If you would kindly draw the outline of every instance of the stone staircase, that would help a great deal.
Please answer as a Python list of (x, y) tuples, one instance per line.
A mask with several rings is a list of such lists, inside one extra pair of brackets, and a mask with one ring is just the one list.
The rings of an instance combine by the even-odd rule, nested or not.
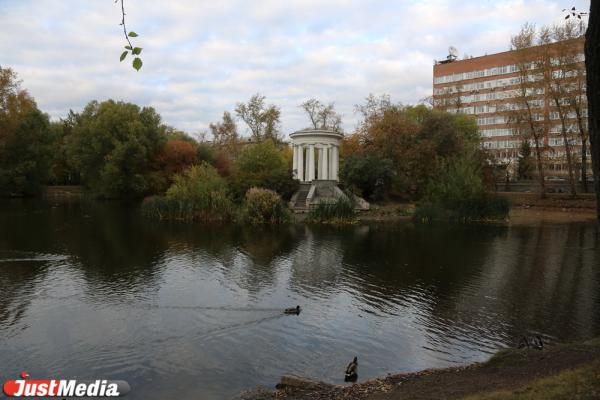
[[(312, 205), (322, 202), (334, 202), (341, 198), (349, 198), (337, 185), (335, 181), (316, 180), (311, 183), (301, 183), (299, 189), (291, 198), (289, 205), (295, 213), (299, 213), (308, 212), (311, 207), (306, 205), (308, 199)], [(358, 197), (354, 196), (355, 209), (360, 210), (369, 210), (369, 203)]]
[(306, 203), (307, 198), (310, 190), (311, 185), (302, 185), (297, 193), (297, 195), (294, 204), (294, 209), (302, 210), (307, 208)]

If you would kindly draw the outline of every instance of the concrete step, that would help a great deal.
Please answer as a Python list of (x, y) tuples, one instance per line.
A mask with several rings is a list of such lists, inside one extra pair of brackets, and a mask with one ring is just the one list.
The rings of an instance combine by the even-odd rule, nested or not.
[(305, 190), (300, 190), (302, 191), (299, 191), (294, 204), (294, 208), (302, 208), (302, 209), (306, 208), (306, 201), (309, 191), (309, 190), (303, 191)]

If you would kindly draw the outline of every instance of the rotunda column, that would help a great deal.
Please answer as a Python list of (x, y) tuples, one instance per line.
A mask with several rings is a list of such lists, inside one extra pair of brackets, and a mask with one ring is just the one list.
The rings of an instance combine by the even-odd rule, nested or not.
[(293, 178), (296, 179), (298, 178), (298, 146), (294, 144), (293, 147)]
[(311, 182), (316, 179), (315, 178), (315, 159), (314, 144), (309, 144), (308, 153), (308, 181)]
[(330, 163), (328, 155), (329, 150), (329, 146), (326, 146), (322, 148), (322, 153), (323, 158), (322, 163), (323, 167), (319, 170), (321, 174), (320, 179), (326, 180), (329, 179), (329, 175)]
[(297, 148), (297, 178), (301, 181), (299, 182), (304, 182), (304, 149), (302, 145), (298, 145)]
[(332, 175), (331, 179), (334, 180), (338, 181), (339, 161), (339, 148), (337, 145), (332, 147)]

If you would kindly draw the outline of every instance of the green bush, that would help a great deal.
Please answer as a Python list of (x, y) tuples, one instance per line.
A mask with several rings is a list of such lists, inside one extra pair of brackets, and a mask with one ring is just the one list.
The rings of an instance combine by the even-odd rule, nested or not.
[(290, 219), (290, 212), (287, 206), (276, 192), (268, 189), (258, 188), (251, 188), (246, 192), (243, 213), (243, 217), (245, 221), (254, 224), (275, 224), (288, 222)]
[(481, 165), (477, 159), (468, 156), (454, 159), (450, 162), (443, 163), (435, 178), (431, 180), (426, 189), (426, 193), (419, 203), (415, 213), (415, 218), (422, 221), (441, 220), (449, 220), (462, 221), (500, 219), (506, 218), (510, 209), (510, 204), (507, 199), (496, 195), (487, 193), (483, 184), (481, 170)]
[(109, 100), (101, 103), (94, 101), (90, 102), (81, 113), (77, 115), (71, 132), (65, 143), (68, 164), (81, 173), (81, 183), (99, 198), (139, 198), (156, 192), (152, 185), (157, 180), (152, 177), (153, 167), (153, 156), (159, 153), (166, 141), (165, 130), (159, 114), (151, 107), (141, 108), (134, 104)]
[(148, 216), (163, 219), (175, 219), (209, 221), (223, 220), (230, 219), (233, 214), (233, 205), (228, 195), (225, 182), (213, 167), (204, 162), (199, 165), (191, 167), (183, 173), (175, 176), (174, 182), (167, 191), (166, 196), (155, 196), (146, 198), (142, 204), (142, 213)]
[(233, 167), (233, 172), (229, 179), (231, 191), (235, 199), (242, 200), (249, 189), (253, 187), (260, 187), (269, 189), (275, 191), (281, 195), (283, 199), (288, 200), (298, 188), (298, 182), (293, 180), (291, 171), (283, 151), (279, 150), (271, 140), (265, 140), (265, 141), (252, 145), (247, 146), (240, 154)]
[(24, 112), (19, 116), (11, 133), (8, 128), (2, 132), (3, 124), (2, 117), (0, 114), (0, 196), (25, 196), (41, 194), (48, 179), (52, 160), (52, 137), (48, 117), (35, 108), (30, 111)]
[(340, 197), (336, 202), (329, 202), (323, 201), (319, 203), (313, 208), (312, 207), (309, 213), (308, 220), (313, 222), (324, 223), (345, 223), (355, 221), (356, 217), (356, 213), (353, 202), (349, 199)]
[(419, 204), (414, 215), (415, 219), (421, 221), (431, 221), (435, 220), (450, 221), (461, 221), (461, 222), (481, 220), (500, 220), (506, 218), (510, 210), (510, 203), (508, 199), (496, 195), (483, 193), (481, 195), (456, 201), (444, 203), (440, 202), (424, 201)]
[(17, 75), (12, 69), (0, 66), (0, 196), (24, 196), (41, 194), (49, 178), (50, 169), (55, 152), (53, 146), (55, 136), (50, 127), (48, 116), (44, 114), (38, 109), (34, 99), (21, 86)]
[(164, 196), (150, 196), (143, 199), (141, 206), (141, 212), (146, 217), (156, 219), (177, 219), (176, 216), (179, 212), (180, 206), (179, 202), (173, 199), (170, 199)]
[(340, 178), (344, 186), (357, 189), (362, 197), (370, 201), (374, 201), (383, 200), (387, 195), (394, 179), (395, 172), (393, 163), (388, 159), (382, 158), (372, 155), (352, 155), (345, 158), (340, 173)]

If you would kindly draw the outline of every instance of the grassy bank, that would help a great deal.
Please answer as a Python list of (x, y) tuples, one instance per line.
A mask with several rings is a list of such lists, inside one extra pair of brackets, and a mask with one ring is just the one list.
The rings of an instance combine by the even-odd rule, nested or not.
[(501, 351), (484, 363), (478, 363), (462, 367), (422, 371), (414, 373), (398, 374), (349, 386), (320, 385), (310, 384), (305, 387), (282, 387), (276, 392), (261, 391), (254, 398), (255, 393), (248, 393), (241, 397), (247, 399), (288, 399), (292, 400), (325, 399), (391, 400), (410, 399), (466, 399), (470, 400), (497, 399), (600, 399), (600, 337), (590, 341), (547, 346), (543, 350), (525, 349), (509, 349)]
[(559, 373), (545, 378), (534, 380), (530, 383), (514, 389), (499, 390), (488, 393), (480, 393), (466, 397), (466, 400), (473, 400), (528, 399), (596, 399), (600, 398), (600, 360), (596, 360), (578, 368), (570, 369), (566, 369)]
[[(566, 194), (553, 193), (544, 199), (539, 199), (539, 194), (533, 193), (523, 193), (501, 192), (498, 196), (507, 198), (512, 205), (508, 220), (510, 224), (530, 225), (544, 222), (555, 223), (584, 222), (594, 222), (596, 218), (596, 204), (594, 194), (583, 194), (573, 198)], [(415, 203), (391, 202), (372, 204), (369, 211), (359, 213), (357, 217), (359, 222), (385, 222), (408, 221), (413, 219), (415, 211)]]

